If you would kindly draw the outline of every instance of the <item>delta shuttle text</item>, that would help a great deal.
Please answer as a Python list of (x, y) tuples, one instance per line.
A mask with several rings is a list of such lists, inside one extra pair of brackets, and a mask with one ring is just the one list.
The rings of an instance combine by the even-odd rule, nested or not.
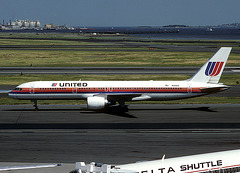
[(119, 165), (97, 164), (93, 162), (87, 165), (83, 162), (76, 162), (76, 169), (72, 173), (114, 173), (231, 173), (240, 172), (240, 149), (234, 150), (218, 152), (212, 153), (202, 154), (165, 159), (165, 154), (162, 159), (152, 161), (148, 161)]

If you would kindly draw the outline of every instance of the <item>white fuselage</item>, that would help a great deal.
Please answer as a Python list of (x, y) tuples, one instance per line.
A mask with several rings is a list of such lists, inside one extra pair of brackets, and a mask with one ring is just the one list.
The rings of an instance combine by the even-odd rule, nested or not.
[(123, 172), (123, 170), (129, 170), (125, 172), (152, 173), (207, 173), (225, 173), (240, 172), (240, 150), (231, 150), (233, 151), (228, 151), (212, 153), (180, 157), (170, 159), (166, 159), (151, 161), (142, 162), (122, 165), (116, 166), (115, 170), (110, 172), (116, 173), (119, 172)]
[(224, 85), (214, 84), (199, 83), (195, 82), (183, 81), (38, 81), (26, 83), (19, 85), (16, 89), (9, 93), (10, 97), (18, 99), (30, 99), (34, 100), (49, 99), (86, 99), (93, 96), (99, 96), (103, 94), (112, 96), (117, 95), (124, 96), (129, 95), (133, 95), (127, 101), (154, 100), (169, 100), (180, 99), (199, 96), (207, 94), (206, 92), (202, 92), (201, 89), (207, 88), (218, 87), (224, 87)]

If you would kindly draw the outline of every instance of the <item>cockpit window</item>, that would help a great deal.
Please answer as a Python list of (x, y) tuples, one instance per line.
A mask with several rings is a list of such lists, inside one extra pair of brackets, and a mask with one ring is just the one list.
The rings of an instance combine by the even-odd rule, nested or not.
[(23, 89), (18, 87), (16, 88), (15, 89), (15, 90), (20, 91)]

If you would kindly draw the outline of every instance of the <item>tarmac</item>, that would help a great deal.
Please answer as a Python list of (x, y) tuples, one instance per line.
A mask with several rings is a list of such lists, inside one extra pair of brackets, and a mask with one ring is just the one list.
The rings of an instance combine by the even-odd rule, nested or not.
[(0, 164), (1, 166), (20, 165), (34, 165), (44, 163), (63, 163), (63, 166), (52, 168), (45, 168), (30, 170), (25, 170), (11, 171), (9, 172), (22, 173), (30, 173), (34, 172), (39, 173), (67, 173), (74, 169), (74, 162), (79, 161), (84, 161), (87, 163), (94, 161), (99, 163), (118, 164), (150, 160), (161, 159), (165, 154), (167, 158), (182, 156), (186, 155), (228, 150), (235, 149), (239, 149), (240, 139), (239, 141), (240, 130), (233, 129), (197, 130), (141, 130), (106, 130), (102, 129), (90, 130), (20, 130), (16, 131), (12, 130), (0, 130), (1, 141), (0, 148), (1, 146)]
[[(179, 41), (179, 43), (202, 43), (202, 45), (192, 45), (193, 44), (185, 45), (180, 45), (182, 46), (171, 44), (153, 44), (151, 43), (156, 41), (152, 40), (148, 41), (146, 40), (138, 41), (138, 43), (128, 43), (133, 41), (135, 40), (104, 40), (100, 39), (102, 40), (86, 40), (88, 42), (109, 43), (110, 44), (98, 45), (100, 44), (90, 45), (0, 45), (0, 50), (28, 50), (49, 51), (53, 51), (51, 50), (60, 51), (102, 51), (117, 52), (115, 51), (122, 52), (120, 51), (129, 52), (147, 52), (151, 51), (160, 52), (166, 51), (177, 52), (213, 52), (217, 51), (220, 47), (218, 46), (209, 45), (209, 43), (218, 43), (220, 42), (216, 42), (206, 41), (208, 42), (200, 41), (202, 42), (194, 41)], [(237, 47), (236, 42), (225, 42), (225, 45), (221, 45), (221, 47)], [(172, 41), (165, 41), (161, 40), (163, 41), (157, 41), (155, 42), (170, 43), (176, 43), (177, 41), (176, 40)], [(240, 50), (238, 49), (234, 49), (233, 48), (232, 53), (239, 54)], [(75, 38), (74, 41), (78, 41)], [(84, 41), (85, 40), (80, 40), (80, 41)]]
[[(0, 105), (0, 129), (9, 129), (10, 127), (16, 129), (27, 129), (31, 128), (36, 129), (106, 129), (124, 129), (128, 128), (135, 129), (142, 129), (146, 128), (149, 129), (153, 128), (158, 129), (167, 128), (167, 126), (162, 125), (169, 123), (176, 123), (177, 126), (181, 123), (185, 124), (194, 123), (221, 123), (225, 124), (230, 123), (240, 123), (239, 113), (240, 109), (240, 104), (129, 104), (129, 112), (121, 112), (117, 109), (110, 109), (105, 112), (98, 112), (87, 110), (87, 105), (79, 105), (39, 105), (39, 111), (35, 111), (33, 105)], [(148, 127), (148, 123), (157, 125)], [(130, 126), (134, 124), (134, 128)]]
[(74, 163), (77, 161), (84, 161), (87, 163), (94, 161), (99, 163), (116, 164), (130, 163), (138, 161), (142, 161), (160, 159), (166, 154), (166, 159), (180, 156), (204, 153), (229, 150), (235, 149), (239, 149), (240, 139), (239, 141), (240, 129), (214, 129), (210, 130), (196, 129), (183, 130), (179, 129), (167, 130), (142, 129), (136, 130), (109, 130), (103, 129), (87, 130), (89, 129), (81, 130), (77, 129), (73, 130), (29, 130), (23, 129), (21, 130), (0, 130), (1, 143), (0, 144), (1, 149), (0, 162), (1, 166), (38, 164), (45, 163), (63, 163), (63, 166), (52, 168), (46, 168), (31, 170), (10, 171), (12, 172), (21, 173), (35, 172), (38, 173), (46, 172), (63, 173), (69, 172), (74, 169)]
[(124, 114), (115, 112), (95, 112), (87, 110), (85, 105), (40, 105), (40, 111), (34, 111), (32, 105), (4, 105), (0, 106), (0, 136), (1, 140), (0, 147), (1, 148), (0, 161), (10, 163), (66, 163), (71, 164), (74, 169), (73, 163), (77, 161), (82, 161), (89, 162), (93, 161), (112, 164), (120, 164), (138, 161), (160, 159), (165, 153), (168, 158), (179, 156), (234, 149), (238, 149), (240, 145), (240, 120), (239, 116), (240, 108), (240, 104), (227, 104), (175, 105), (153, 104), (148, 105), (131, 104), (129, 107), (130, 111)]

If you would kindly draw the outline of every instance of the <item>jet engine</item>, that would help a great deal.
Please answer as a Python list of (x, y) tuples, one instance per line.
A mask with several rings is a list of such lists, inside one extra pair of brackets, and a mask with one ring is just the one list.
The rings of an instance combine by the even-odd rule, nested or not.
[(106, 98), (102, 97), (88, 97), (87, 99), (87, 103), (88, 109), (93, 110), (98, 110), (103, 109), (107, 106), (108, 102)]

